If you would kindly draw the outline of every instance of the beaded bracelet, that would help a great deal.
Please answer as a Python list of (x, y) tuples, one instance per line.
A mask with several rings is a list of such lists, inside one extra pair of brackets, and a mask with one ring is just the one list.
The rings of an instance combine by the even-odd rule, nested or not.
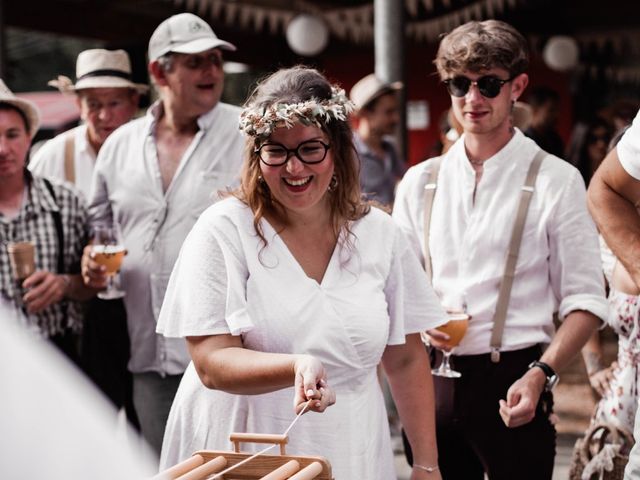
[(438, 465), (432, 466), (425, 466), (418, 464), (414, 463), (412, 467), (417, 468), (425, 471), (429, 473), (432, 473), (440, 469)]

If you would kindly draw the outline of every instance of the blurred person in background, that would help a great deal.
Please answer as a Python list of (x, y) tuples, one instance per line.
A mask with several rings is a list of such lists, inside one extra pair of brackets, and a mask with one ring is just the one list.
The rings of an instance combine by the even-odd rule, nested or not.
[(545, 151), (560, 158), (564, 158), (564, 144), (560, 136), (557, 131), (560, 97), (556, 91), (548, 87), (543, 86), (532, 89), (528, 96), (528, 103), (532, 109), (532, 114), (530, 126), (524, 132), (525, 135), (532, 139)]
[(399, 156), (394, 144), (387, 138), (395, 133), (400, 120), (399, 100), (397, 92), (404, 87), (401, 82), (385, 83), (373, 74), (369, 74), (357, 82), (350, 91), (350, 98), (356, 106), (355, 114), (358, 120), (358, 124), (354, 136), (354, 143), (360, 159), (360, 181), (363, 193), (369, 198), (388, 206), (393, 206), (396, 184), (405, 172), (404, 162)]
[(566, 159), (578, 168), (584, 180), (586, 186), (588, 186), (594, 173), (607, 154), (609, 144), (614, 133), (611, 126), (607, 121), (600, 117), (595, 117), (586, 124), (586, 128), (582, 134), (582, 142), (572, 143), (574, 149)]
[[(4, 386), (0, 411), (0, 450), (2, 454), (0, 464), (0, 479), (25, 480), (31, 479), (64, 480), (86, 479), (99, 480), (138, 480), (151, 477), (154, 472), (150, 454), (136, 444), (124, 441), (136, 435), (125, 429), (119, 432), (115, 429), (116, 411), (80, 373), (54, 348), (11, 324), (3, 324), (0, 336), (0, 377)], [(0, 322), (12, 314), (0, 300)]]

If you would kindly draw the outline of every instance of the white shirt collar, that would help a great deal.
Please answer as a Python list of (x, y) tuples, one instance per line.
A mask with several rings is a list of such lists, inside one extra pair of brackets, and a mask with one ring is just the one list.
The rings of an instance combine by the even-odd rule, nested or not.
[[(528, 157), (521, 154), (517, 154), (522, 147), (526, 137), (519, 129), (515, 128), (514, 134), (506, 145), (492, 156), (485, 161), (483, 166), (485, 173), (498, 169), (507, 168), (519, 161), (527, 161)], [(454, 156), (459, 161), (463, 162), (464, 166), (465, 172), (476, 174), (469, 160), (464, 144), (465, 134), (463, 134), (457, 142), (452, 146), (451, 151)]]

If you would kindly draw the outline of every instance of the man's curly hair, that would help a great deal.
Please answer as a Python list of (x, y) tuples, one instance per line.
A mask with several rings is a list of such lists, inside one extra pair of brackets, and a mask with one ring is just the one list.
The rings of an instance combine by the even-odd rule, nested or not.
[(482, 22), (474, 21), (463, 24), (444, 36), (441, 41), (436, 58), (434, 62), (441, 79), (446, 79), (466, 71), (477, 72), (494, 68), (501, 68), (509, 72), (511, 77), (521, 74), (527, 70), (529, 63), (529, 48), (526, 40), (515, 28), (504, 22), (496, 20), (487, 20)]

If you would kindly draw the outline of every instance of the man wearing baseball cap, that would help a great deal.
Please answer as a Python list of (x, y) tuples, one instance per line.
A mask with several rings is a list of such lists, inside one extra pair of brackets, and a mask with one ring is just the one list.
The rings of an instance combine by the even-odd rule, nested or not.
[(361, 162), (360, 181), (363, 192), (371, 198), (389, 206), (393, 204), (395, 186), (405, 172), (405, 163), (398, 155), (394, 146), (386, 137), (394, 133), (400, 120), (397, 92), (404, 87), (401, 82), (386, 83), (382, 81), (374, 74), (369, 74), (357, 82), (351, 90), (350, 97), (356, 107), (356, 115), (358, 119), (358, 124), (354, 138), (355, 145)]
[[(132, 119), (138, 108), (139, 95), (148, 91), (148, 86), (132, 82), (131, 60), (124, 50), (89, 49), (79, 53), (76, 64), (76, 83), (62, 75), (48, 83), (64, 93), (75, 95), (83, 123), (79, 126), (61, 134), (49, 141), (36, 152), (29, 163), (29, 169), (39, 175), (66, 181), (75, 185), (84, 197), (88, 198), (97, 155), (108, 136), (119, 127)], [(103, 300), (94, 297), (89, 303), (85, 312), (82, 336), (81, 361), (84, 370), (106, 396), (112, 401), (116, 408), (124, 407), (132, 424), (138, 425), (133, 405), (131, 373), (126, 369), (129, 358), (129, 340), (124, 305), (121, 299)]]
[[(128, 123), (108, 138), (99, 153), (94, 176), (89, 209), (91, 223), (112, 221), (119, 224), (127, 252), (121, 271), (131, 344), (130, 370), (133, 374), (134, 400), (143, 436), (159, 454), (169, 410), (182, 375), (190, 360), (184, 340), (165, 338), (155, 333), (156, 323), (169, 277), (183, 241), (201, 212), (217, 198), (217, 192), (236, 182), (239, 175), (244, 141), (238, 128), (239, 108), (220, 102), (224, 79), (222, 50), (234, 51), (233, 45), (218, 38), (206, 22), (191, 13), (180, 13), (162, 22), (152, 34), (149, 44), (149, 71), (160, 98), (151, 106), (146, 116)], [(83, 278), (89, 286), (104, 287), (106, 283), (104, 272), (90, 257), (87, 249), (83, 258)]]

